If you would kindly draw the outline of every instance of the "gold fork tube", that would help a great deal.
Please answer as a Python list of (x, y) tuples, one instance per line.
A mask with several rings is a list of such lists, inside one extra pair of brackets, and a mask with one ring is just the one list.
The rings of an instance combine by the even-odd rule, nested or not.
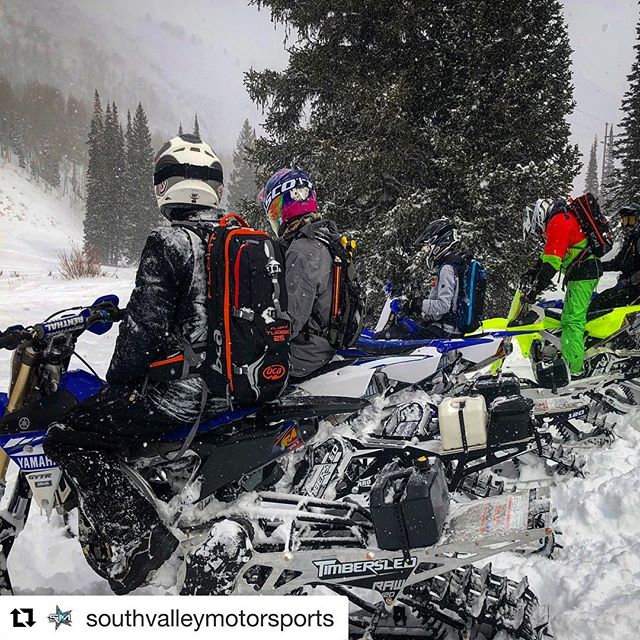
[[(9, 401), (7, 408), (7, 413), (17, 410), (21, 407), (26, 395), (33, 369), (31, 365), (22, 363), (19, 371), (11, 390)], [(4, 482), (9, 462), (9, 456), (0, 448), (0, 482)]]

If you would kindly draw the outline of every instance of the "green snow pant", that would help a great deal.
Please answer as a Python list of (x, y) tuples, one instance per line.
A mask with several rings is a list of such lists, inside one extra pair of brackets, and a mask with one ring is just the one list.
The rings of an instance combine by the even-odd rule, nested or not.
[(576, 280), (567, 282), (567, 289), (561, 319), (562, 334), (561, 341), (562, 355), (567, 362), (572, 374), (580, 374), (583, 370), (584, 348), (584, 332), (586, 321), (586, 317), (593, 293), (598, 283), (598, 279)]

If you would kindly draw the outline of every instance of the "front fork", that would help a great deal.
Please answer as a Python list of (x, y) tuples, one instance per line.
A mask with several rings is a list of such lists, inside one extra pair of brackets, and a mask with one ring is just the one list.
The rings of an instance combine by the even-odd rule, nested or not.
[[(30, 488), (26, 479), (23, 474), (19, 473), (8, 501), (7, 507), (0, 516), (0, 593), (12, 593), (12, 586), (7, 567), (7, 560), (17, 534), (23, 527), (28, 514), (31, 496)], [(35, 352), (28, 348), (14, 356), (19, 358), (17, 370), (17, 374), (12, 376), (7, 413), (20, 409), (23, 405), (31, 386), (36, 363)], [(0, 448), (0, 500), (4, 496), (6, 485), (6, 475), (10, 460), (8, 455)]]
[[(28, 392), (31, 386), (36, 360), (35, 353), (29, 348), (13, 356), (19, 358), (19, 363), (17, 375), (13, 376), (10, 390), (9, 401), (6, 412), (9, 413), (20, 409), (23, 405)], [(0, 500), (2, 497), (6, 487), (6, 475), (9, 463), (9, 456), (0, 448)]]

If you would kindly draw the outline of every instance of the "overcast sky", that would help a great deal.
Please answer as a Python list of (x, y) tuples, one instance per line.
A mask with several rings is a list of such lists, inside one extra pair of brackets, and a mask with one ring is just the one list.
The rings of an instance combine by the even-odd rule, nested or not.
[[(574, 141), (578, 144), (585, 157), (595, 136), (602, 140), (606, 123), (619, 122), (621, 117), (619, 110), (622, 98), (628, 87), (627, 76), (630, 71), (634, 56), (635, 32), (639, 10), (636, 0), (564, 0), (564, 6), (573, 50), (573, 75), (577, 107), (570, 119)], [(584, 170), (574, 186), (580, 191), (584, 185)], [(600, 144), (599, 165), (600, 170), (602, 148)], [(588, 156), (583, 159), (586, 166)]]

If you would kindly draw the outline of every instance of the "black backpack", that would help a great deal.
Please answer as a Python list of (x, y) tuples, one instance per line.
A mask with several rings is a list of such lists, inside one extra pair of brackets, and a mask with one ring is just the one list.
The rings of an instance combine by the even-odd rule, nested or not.
[[(331, 254), (333, 262), (332, 285), (332, 297), (331, 301), (329, 325), (321, 331), (311, 331), (307, 325), (307, 331), (321, 336), (327, 340), (332, 348), (337, 350), (350, 348), (356, 343), (361, 334), (366, 313), (366, 296), (358, 280), (355, 261), (356, 241), (350, 240), (344, 235), (339, 237), (334, 234), (319, 232), (314, 237), (327, 246)], [(316, 322), (320, 327), (322, 323), (316, 317)]]
[(587, 240), (590, 252), (596, 257), (601, 258), (611, 250), (613, 246), (613, 234), (609, 222), (602, 212), (596, 198), (590, 193), (585, 193), (572, 201), (569, 207), (571, 211), (576, 217)]
[(229, 214), (222, 218), (215, 227), (201, 223), (177, 222), (173, 225), (183, 227), (198, 234), (204, 242), (207, 278), (207, 339), (204, 345), (183, 345), (185, 352), (151, 365), (149, 373), (150, 380), (179, 379), (199, 374), (204, 380), (209, 395), (226, 399), (231, 406), (252, 405), (276, 399), (286, 387), (289, 373), (289, 345), (291, 333), (291, 324), (287, 311), (287, 297), (284, 273), (285, 260), (279, 244), (273, 242), (265, 232), (250, 228), (240, 216)]

